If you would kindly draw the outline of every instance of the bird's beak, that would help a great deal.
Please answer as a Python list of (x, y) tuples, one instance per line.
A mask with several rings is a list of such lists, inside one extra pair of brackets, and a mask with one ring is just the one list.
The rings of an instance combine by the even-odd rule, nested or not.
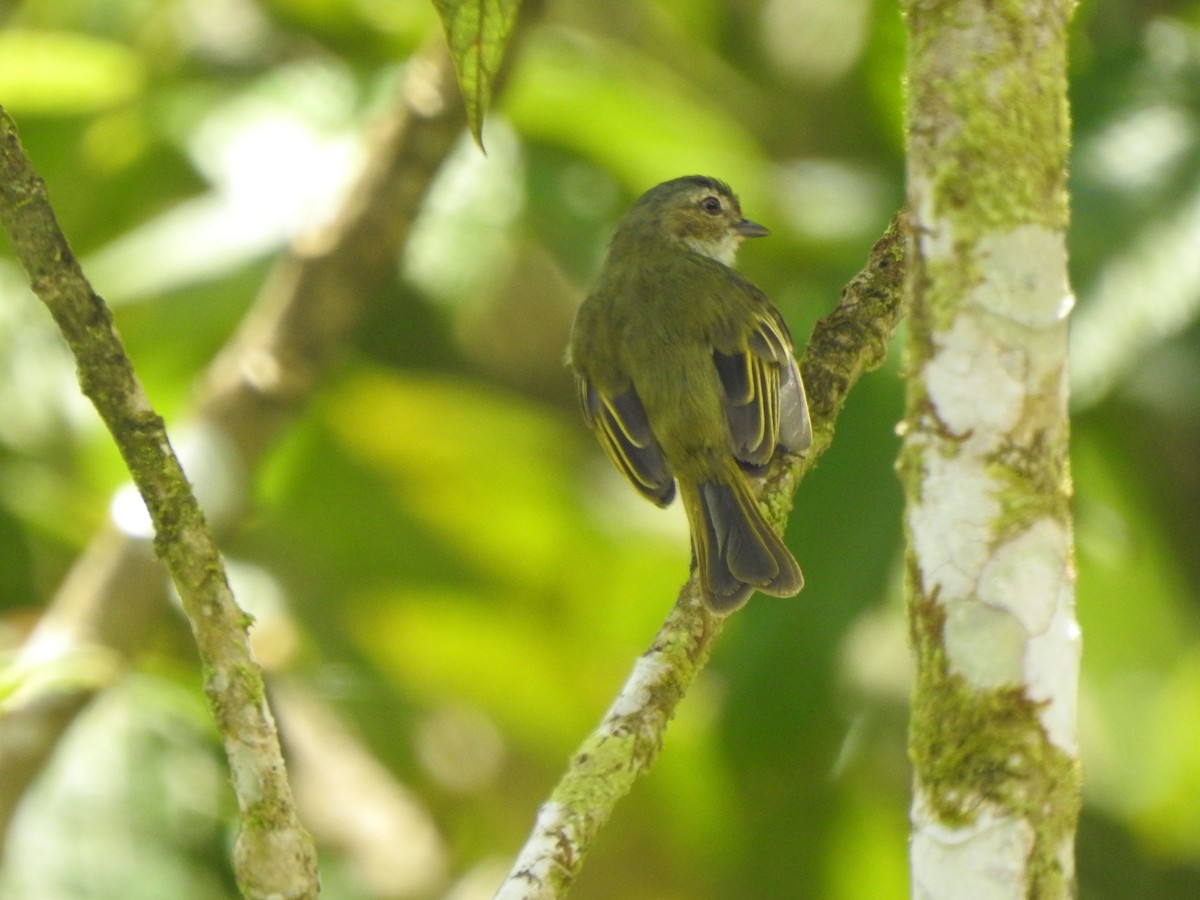
[(742, 219), (734, 225), (734, 230), (744, 238), (768, 236), (770, 233), (769, 229), (762, 225), (747, 219)]

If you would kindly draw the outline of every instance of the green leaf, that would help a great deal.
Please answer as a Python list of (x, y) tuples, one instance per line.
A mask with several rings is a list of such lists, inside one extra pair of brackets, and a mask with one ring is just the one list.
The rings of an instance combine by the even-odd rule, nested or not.
[(11, 29), (0, 34), (0, 94), (9, 110), (18, 113), (62, 116), (93, 113), (120, 105), (139, 95), (144, 90), (146, 75), (143, 60), (135, 51), (115, 41), (64, 32)]
[(443, 23), (448, 43), (455, 66), (471, 132), (482, 150), (482, 121), (491, 100), (493, 80), (502, 60), (505, 47), (514, 25), (520, 6), (520, 0), (434, 0), (434, 5)]

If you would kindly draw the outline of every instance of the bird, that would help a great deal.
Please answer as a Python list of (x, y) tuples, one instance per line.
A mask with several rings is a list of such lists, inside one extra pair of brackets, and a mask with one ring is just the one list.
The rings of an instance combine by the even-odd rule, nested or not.
[(595, 284), (576, 312), (566, 357), (575, 380), (583, 416), (610, 460), (641, 495), (662, 508), (671, 504), (678, 492), (689, 521), (693, 560), (704, 603), (712, 612), (724, 616), (743, 606), (755, 591), (781, 597), (796, 595), (805, 583), (798, 563), (760, 511), (751, 483), (779, 453), (802, 454), (813, 442), (807, 402), (788, 327), (763, 292), (733, 268), (742, 241), (768, 235), (768, 228), (743, 217), (737, 196), (722, 180), (693, 174), (667, 181), (645, 191), (617, 225)]

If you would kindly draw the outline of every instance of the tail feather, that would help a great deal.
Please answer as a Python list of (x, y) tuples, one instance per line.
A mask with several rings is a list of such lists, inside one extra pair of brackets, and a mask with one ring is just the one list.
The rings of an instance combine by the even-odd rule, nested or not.
[(697, 566), (706, 603), (716, 612), (729, 613), (743, 605), (754, 591), (782, 597), (795, 595), (803, 586), (803, 576), (794, 558), (770, 525), (766, 522), (740, 473), (733, 473), (727, 481), (706, 481), (697, 485), (681, 482), (681, 491), (691, 526)]

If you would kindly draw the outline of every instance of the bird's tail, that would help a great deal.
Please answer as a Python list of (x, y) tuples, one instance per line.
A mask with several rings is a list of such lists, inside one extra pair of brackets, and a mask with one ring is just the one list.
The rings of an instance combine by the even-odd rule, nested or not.
[(722, 478), (696, 483), (680, 481), (680, 490), (691, 528), (694, 554), (705, 601), (714, 612), (726, 614), (742, 606), (754, 591), (781, 597), (793, 596), (801, 590), (805, 581), (797, 562), (759, 510), (744, 476), (736, 470)]

